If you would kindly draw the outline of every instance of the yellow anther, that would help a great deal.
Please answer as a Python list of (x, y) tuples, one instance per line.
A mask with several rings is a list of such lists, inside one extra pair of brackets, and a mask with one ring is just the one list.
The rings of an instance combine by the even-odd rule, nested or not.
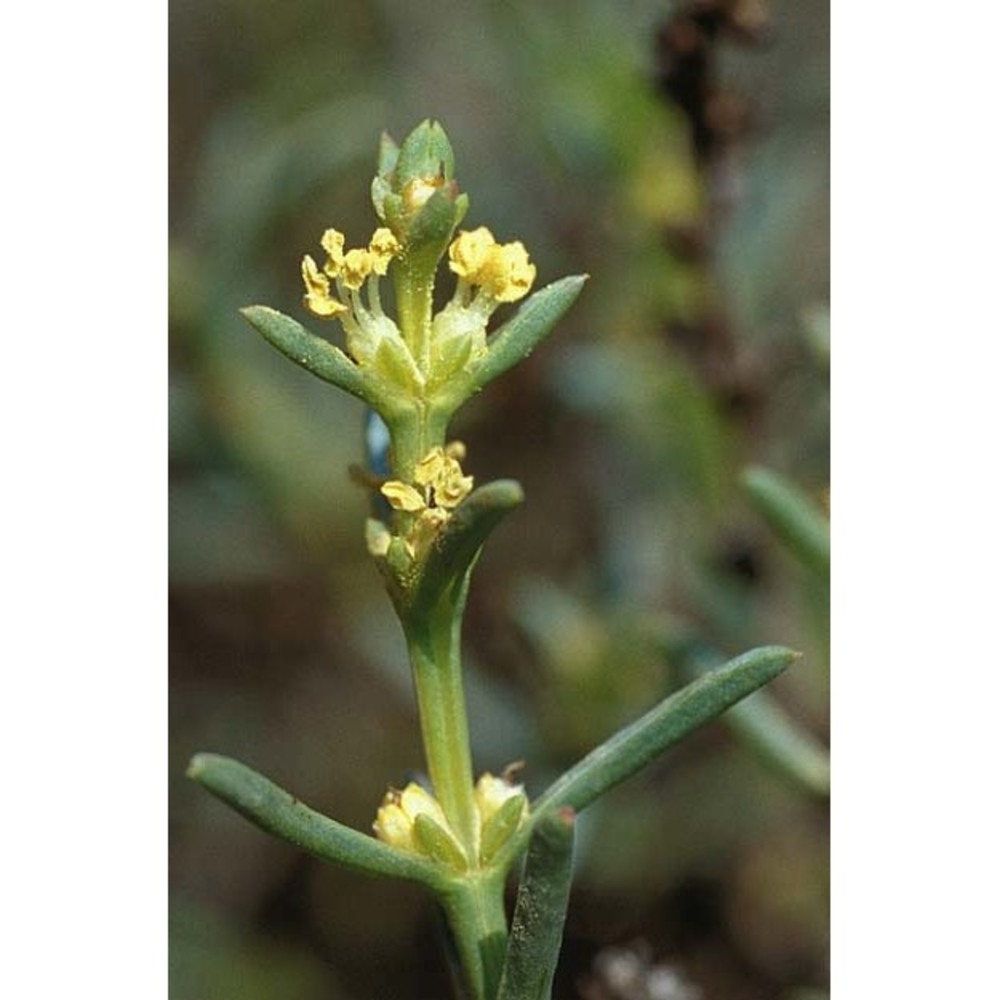
[(343, 267), (344, 259), (344, 254), (343, 250), (345, 238), (341, 232), (331, 228), (325, 231), (320, 242), (327, 256), (323, 271), (330, 277), (336, 277), (340, 275)]
[(433, 486), (444, 471), (445, 456), (442, 448), (434, 447), (416, 465), (414, 471), (414, 482), (420, 486)]
[(455, 274), (472, 282), (476, 281), (480, 270), (486, 262), (491, 250), (496, 246), (495, 238), (487, 227), (480, 227), (473, 231), (462, 231), (449, 247), (449, 267)]
[(435, 447), (416, 465), (414, 472), (414, 480), (417, 485), (433, 489), (435, 506), (451, 509), (458, 506), (471, 490), (474, 482), (473, 477), (464, 475), (458, 460), (450, 455), (442, 447)]
[(435, 499), (438, 506), (450, 509), (457, 507), (472, 490), (474, 480), (472, 476), (463, 476), (457, 462), (453, 464), (456, 468), (446, 474), (435, 488)]
[(536, 274), (536, 267), (530, 263), (528, 254), (523, 244), (519, 240), (514, 242), (494, 247), (489, 251), (487, 258), (478, 272), (476, 281), (498, 302), (514, 302), (526, 295), (534, 281)]
[(425, 499), (417, 489), (400, 481), (393, 480), (385, 483), (381, 486), (380, 491), (386, 498), (393, 509), (411, 512), (417, 512), (423, 510), (426, 506)]
[(372, 268), (377, 275), (386, 275), (390, 260), (399, 253), (400, 244), (389, 228), (381, 227), (376, 229), (369, 243), (369, 251), (372, 257)]
[(373, 269), (373, 256), (368, 249), (353, 249), (344, 254), (342, 272), (341, 276), (347, 288), (354, 290), (359, 290)]
[(330, 281), (319, 269), (312, 256), (306, 255), (302, 262), (302, 276), (306, 291), (303, 301), (306, 307), (317, 316), (324, 318), (332, 318), (348, 311), (347, 307), (338, 300), (330, 295)]

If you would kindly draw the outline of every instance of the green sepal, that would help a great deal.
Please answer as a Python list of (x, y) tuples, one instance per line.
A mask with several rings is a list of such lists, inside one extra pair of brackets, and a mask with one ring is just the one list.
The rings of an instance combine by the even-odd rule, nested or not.
[(381, 180), (377, 177), (373, 180), (372, 197), (380, 217), (398, 238), (402, 240), (405, 236), (403, 215), (404, 211), (402, 197), (377, 183)]
[(347, 827), (311, 809), (271, 781), (240, 762), (219, 755), (202, 753), (192, 759), (186, 774), (262, 829), (321, 858), (368, 875), (400, 878), (420, 882), (437, 891), (444, 885), (442, 875), (434, 864), (416, 855), (395, 849), (374, 838)]
[(387, 197), (396, 197), (396, 212), (402, 201), (393, 193), (392, 180), (392, 174), (399, 155), (399, 148), (387, 132), (383, 131), (380, 138), (377, 173), (372, 182), (371, 195), (373, 205), (378, 216), (383, 222), (387, 222), (387, 215), (385, 203)]
[(505, 800), (483, 827), (481, 834), (480, 851), (480, 862), (486, 866), (516, 831), (521, 822), (527, 800), (525, 794), (518, 794)]
[(396, 408), (392, 406), (393, 390), (373, 372), (362, 369), (337, 347), (310, 332), (295, 320), (269, 307), (257, 305), (243, 308), (239, 311), (257, 331), (274, 347), (292, 361), (323, 380), (336, 386), (369, 404), (384, 417)]
[[(394, 217), (398, 217), (398, 208), (401, 204), (401, 199), (392, 192), (390, 182), (381, 175), (377, 175), (372, 179), (371, 192), (371, 198), (373, 206), (379, 219), (384, 222), (389, 223), (386, 206), (387, 199), (396, 199), (396, 207), (393, 213)], [(394, 227), (390, 222), (390, 229)]]
[(549, 285), (530, 296), (520, 307), (516, 314), (489, 339), (487, 354), (470, 365), (466, 395), (478, 390), (528, 356), (552, 329), (581, 293), (587, 275), (565, 277)]
[(455, 228), (464, 216), (468, 206), (468, 196), (457, 192), (453, 184), (449, 184), (433, 193), (409, 222), (407, 237), (408, 244), (418, 248), (426, 244), (440, 244), (447, 245)]
[(383, 178), (388, 178), (395, 168), (400, 152), (399, 147), (392, 138), (387, 131), (382, 131), (380, 138), (377, 167), (378, 173)]
[(808, 566), (820, 575), (828, 576), (830, 571), (830, 530), (828, 520), (812, 501), (784, 477), (761, 467), (753, 467), (744, 472), (743, 483), (752, 503), (778, 537)]
[(449, 868), (459, 871), (465, 871), (468, 867), (468, 860), (456, 840), (428, 815), (421, 813), (415, 817), (413, 824), (414, 838), (423, 853)]
[(562, 940), (571, 882), (575, 817), (571, 809), (566, 808), (544, 814), (537, 822), (528, 847), (496, 1000), (549, 1000)]
[(408, 578), (413, 568), (413, 558), (410, 553), (403, 538), (393, 535), (385, 557), (385, 565), (395, 580)]
[(405, 206), (401, 205), (395, 226), (402, 231), (395, 233), (403, 244), (403, 252), (399, 259), (402, 266), (418, 275), (432, 274), (447, 248), (455, 229), (466, 213), (469, 203), (467, 194), (458, 194), (454, 184), (449, 184), (433, 193), (419, 210), (409, 218), (405, 214)]
[(402, 595), (405, 607), (401, 609), (412, 620), (418, 621), (448, 594), (459, 590), (463, 585), (488, 535), (505, 516), (523, 502), (524, 494), (521, 485), (513, 480), (498, 480), (476, 489), (459, 505), (432, 544), (412, 588)]
[(447, 181), (453, 180), (455, 166), (453, 149), (443, 127), (437, 122), (425, 120), (409, 134), (398, 151), (398, 155), (393, 166), (394, 174), (394, 188), (399, 192), (410, 182), (417, 179), (428, 180), (439, 177)]
[(473, 338), (466, 334), (455, 336), (450, 336), (433, 344), (432, 368), (433, 378), (431, 385), (446, 385), (455, 374), (465, 368), (470, 359), (473, 345)]
[(422, 380), (420, 374), (406, 345), (399, 339), (383, 337), (379, 342), (374, 352), (370, 365), (372, 369), (376, 371), (388, 382), (392, 383), (405, 398), (411, 398), (417, 392)]

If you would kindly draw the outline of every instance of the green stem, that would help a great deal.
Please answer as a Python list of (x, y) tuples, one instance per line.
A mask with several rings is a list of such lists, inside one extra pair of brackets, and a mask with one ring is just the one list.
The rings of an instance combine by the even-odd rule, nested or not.
[(404, 482), (412, 482), (414, 467), (434, 446), (444, 446), (450, 416), (449, 412), (424, 400), (418, 400), (408, 409), (390, 421), (391, 441), (391, 460), (393, 475)]
[(433, 306), (434, 268), (427, 269), (420, 260), (409, 260), (404, 256), (395, 270), (395, 285), (397, 304), (397, 317), (401, 333), (425, 379), (430, 371), (431, 353), (431, 329)]
[(489, 876), (468, 878), (454, 884), (454, 888), (441, 897), (453, 935), (472, 1000), (494, 1000), (497, 994), (506, 952), (508, 931), (504, 902), (504, 878), (493, 871)]
[(477, 865), (476, 815), (473, 794), (473, 776), (468, 726), (460, 658), (460, 638), (464, 593), (464, 588), (455, 602), (451, 593), (419, 621), (407, 620), (404, 624), (412, 666), (425, 754), (433, 790), (450, 824), (463, 845), (472, 865)]

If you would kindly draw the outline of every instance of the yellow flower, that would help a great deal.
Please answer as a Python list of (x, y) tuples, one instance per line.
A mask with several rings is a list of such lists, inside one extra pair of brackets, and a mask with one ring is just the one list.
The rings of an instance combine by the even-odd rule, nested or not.
[(441, 447), (435, 447), (418, 463), (414, 471), (414, 479), (417, 484), (432, 490), (432, 500), (435, 506), (452, 509), (458, 506), (471, 490), (474, 481), (472, 476), (464, 476), (458, 459)]
[(477, 276), (477, 282), (498, 302), (514, 302), (525, 296), (533, 284), (536, 274), (536, 267), (530, 263), (527, 251), (519, 240), (511, 243), (494, 247), (488, 255)]
[(506, 801), (516, 796), (524, 797), (523, 786), (513, 784), (503, 777), (498, 778), (486, 771), (479, 779), (475, 787), (474, 796), (482, 827), (493, 817)]
[(400, 481), (392, 480), (381, 485), (380, 491), (394, 509), (414, 513), (421, 511), (427, 506), (424, 496), (414, 487)]
[(529, 811), (527, 799), (522, 786), (514, 784), (509, 780), (510, 767), (500, 779), (487, 772), (481, 776), (474, 789), (474, 800), (479, 820), (478, 853), (481, 864), (488, 864), (509, 841), (523, 823)]
[[(373, 827), (376, 836), (381, 840), (399, 849), (423, 854), (459, 867), (466, 867), (465, 853), (453, 832), (438, 801), (418, 784), (411, 782), (401, 792), (390, 788), (377, 812)], [(418, 817), (423, 818), (418, 825)]]
[(452, 510), (462, 502), (472, 489), (474, 481), (473, 477), (464, 475), (458, 457), (465, 455), (465, 446), (460, 442), (451, 442), (444, 448), (438, 446), (431, 449), (415, 466), (412, 485), (393, 479), (382, 484), (380, 491), (393, 509), (418, 515), (408, 527), (404, 540), (410, 557), (415, 557), (431, 544), (442, 526), (449, 520)]
[(303, 301), (306, 307), (317, 316), (324, 318), (333, 318), (348, 312), (348, 307), (330, 294), (330, 281), (320, 270), (312, 257), (306, 254), (302, 262), (302, 276), (306, 291)]
[[(414, 486), (397, 480), (390, 480), (382, 485), (381, 491), (394, 509), (415, 513), (434, 510), (448, 511), (458, 506), (473, 488), (474, 477), (464, 475), (455, 452), (464, 454), (464, 446), (454, 441), (446, 449), (439, 446), (431, 449), (416, 465), (413, 476)], [(441, 521), (440, 517), (433, 520)]]
[(503, 244), (497, 244), (491, 232), (485, 226), (470, 232), (461, 232), (449, 247), (449, 268), (466, 282), (481, 287), (494, 302), (513, 302), (523, 297), (530, 290), (536, 275), (536, 268), (529, 260), (528, 252), (520, 241)]
[(489, 229), (484, 226), (470, 232), (466, 231), (460, 232), (449, 248), (449, 268), (460, 277), (474, 283), (492, 248), (496, 246), (495, 240)]

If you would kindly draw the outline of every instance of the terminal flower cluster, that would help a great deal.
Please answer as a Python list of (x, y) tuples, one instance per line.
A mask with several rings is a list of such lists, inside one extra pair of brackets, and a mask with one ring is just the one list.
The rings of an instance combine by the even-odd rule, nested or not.
[[(303, 257), (301, 269), (305, 292), (303, 303), (312, 314), (323, 319), (338, 320), (346, 331), (348, 355), (360, 366), (373, 366), (380, 347), (401, 363), (413, 382), (420, 386), (433, 371), (421, 371), (415, 346), (383, 309), (379, 282), (388, 272), (390, 263), (401, 254), (403, 246), (389, 227), (376, 228), (367, 247), (345, 250), (345, 235), (334, 228), (326, 229), (320, 241), (326, 257), (321, 267), (310, 254)], [(458, 356), (469, 362), (486, 354), (487, 323), (500, 304), (517, 302), (531, 290), (537, 271), (521, 241), (499, 244), (486, 226), (475, 230), (460, 232), (447, 249), (449, 268), (457, 277), (453, 297), (431, 322), (429, 357), (432, 365), (448, 366), (448, 359)]]

